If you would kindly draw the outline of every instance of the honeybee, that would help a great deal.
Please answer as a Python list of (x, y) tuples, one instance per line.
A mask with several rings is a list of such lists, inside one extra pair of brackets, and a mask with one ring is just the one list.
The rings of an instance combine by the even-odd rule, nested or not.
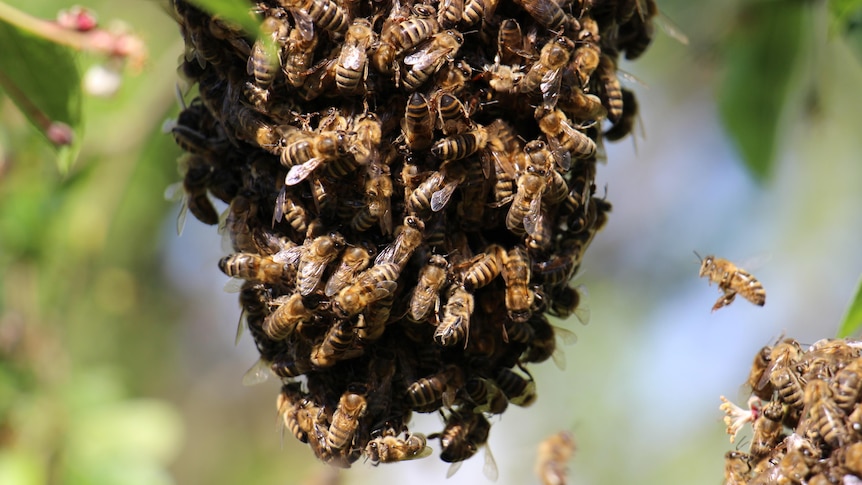
[(332, 274), (327, 282), (324, 292), (325, 296), (331, 296), (336, 294), (343, 288), (352, 282), (356, 275), (368, 267), (371, 261), (372, 253), (367, 247), (351, 246), (346, 249), (342, 255), (340, 264)]
[(464, 9), (461, 20), (464, 26), (469, 27), (487, 19), (492, 18), (499, 0), (466, 0)]
[(438, 24), (444, 29), (454, 28), (456, 24), (460, 22), (465, 9), (465, 0), (440, 0), (438, 7), (437, 18)]
[(725, 456), (724, 485), (746, 485), (751, 471), (751, 460), (749, 455), (745, 453), (737, 451), (728, 451)]
[(618, 141), (633, 131), (634, 126), (638, 115), (638, 102), (633, 92), (627, 89), (621, 89), (621, 103), (622, 109), (619, 120), (612, 125), (602, 136), (609, 141)]
[(448, 278), (448, 263), (444, 256), (438, 255), (432, 255), (429, 261), (420, 271), (417, 285), (412, 292), (409, 307), (408, 315), (413, 321), (420, 322), (424, 322), (433, 306), (435, 313), (439, 312), (440, 302), (439, 292), (446, 283)]
[(540, 25), (551, 31), (560, 32), (564, 30), (577, 30), (577, 21), (565, 12), (556, 0), (549, 0), (545, 1), (539, 0), (516, 0), (515, 2), (520, 6)]
[(308, 320), (313, 316), (313, 312), (304, 305), (301, 294), (295, 293), (293, 295), (280, 297), (272, 301), (272, 305), (278, 305), (278, 307), (264, 319), (263, 329), (267, 336), (274, 340), (283, 340), (292, 334), (297, 325)]
[(589, 305), (589, 294), (586, 287), (582, 285), (575, 287), (565, 285), (560, 287), (552, 292), (552, 302), (550, 310), (551, 314), (561, 319), (566, 319), (574, 314), (579, 322), (586, 325), (590, 321), (591, 313)]
[(599, 97), (593, 94), (586, 94), (580, 89), (575, 88), (567, 90), (567, 95), (560, 96), (559, 103), (560, 108), (572, 119), (583, 121), (596, 121), (606, 118), (607, 111)]
[(581, 87), (587, 87), (591, 76), (598, 66), (600, 61), (601, 51), (598, 44), (599, 38), (598, 24), (590, 17), (585, 16), (580, 19), (582, 29), (578, 37), (581, 44), (573, 53), (571, 64)]
[(496, 63), (484, 66), (484, 72), (490, 86), (495, 92), (511, 94), (519, 92), (521, 83), (525, 75), (519, 66)]
[(337, 258), (346, 244), (346, 240), (339, 234), (334, 232), (327, 235), (322, 235), (310, 240), (306, 240), (304, 245), (288, 250), (288, 262), (298, 262), (296, 286), (302, 296), (310, 295), (317, 287), (328, 265)]
[(602, 55), (598, 65), (598, 78), (604, 94), (603, 98), (603, 105), (607, 110), (609, 120), (615, 124), (620, 121), (623, 113), (624, 103), (623, 96), (619, 80), (616, 73), (616, 66), (614, 60), (606, 55)]
[(267, 40), (259, 39), (253, 44), (247, 64), (247, 73), (253, 76), (257, 87), (267, 89), (271, 86), (280, 67), (279, 63), (280, 58), (274, 47), (285, 42), (289, 32), (289, 26), (283, 19), (276, 16), (267, 16), (260, 25), (261, 35), (268, 38), (272, 44), (267, 45)]
[(423, 221), (417, 217), (409, 215), (404, 218), (403, 224), (396, 229), (396, 234), (395, 239), (392, 243), (382, 250), (375, 260), (375, 264), (379, 265), (385, 263), (393, 262), (397, 264), (399, 268), (403, 268), (412, 255), (415, 250), (422, 244), (425, 225)]
[(254, 252), (258, 249), (254, 240), (253, 230), (258, 208), (257, 203), (249, 197), (250, 194), (239, 193), (231, 200), (229, 208), (224, 214), (224, 218), (220, 223), (219, 230), (222, 234), (223, 240), (223, 249), (232, 250), (243, 252)]
[(405, 69), (409, 68), (400, 81), (406, 90), (412, 92), (423, 84), (443, 66), (445, 62), (452, 61), (463, 43), (463, 35), (458, 30), (447, 30), (436, 34), (415, 51), (404, 58)]
[(383, 334), (390, 317), (392, 307), (394, 303), (395, 293), (390, 294), (370, 304), (363, 313), (359, 315), (361, 322), (356, 323), (355, 331), (358, 338), (364, 342), (371, 342), (379, 339)]
[(427, 148), (431, 145), (433, 138), (434, 121), (431, 114), (429, 105), (425, 96), (418, 92), (413, 92), (407, 102), (405, 115), (401, 122), (402, 132), (406, 145), (412, 150), (419, 150)]
[(440, 70), (436, 76), (434, 85), (444, 92), (448, 92), (455, 96), (459, 94), (466, 88), (468, 81), (472, 81), (473, 75), (473, 69), (467, 62), (462, 59), (447, 64)]
[(423, 219), (429, 218), (432, 212), (440, 212), (445, 208), (455, 190), (465, 179), (466, 175), (463, 168), (450, 164), (444, 164), (439, 171), (434, 172), (410, 193), (407, 203), (408, 211)]
[(756, 384), (755, 391), (763, 390), (767, 384), (772, 381), (772, 375), (783, 368), (788, 367), (790, 368), (795, 367), (802, 355), (802, 351), (799, 344), (796, 340), (788, 338), (776, 343), (771, 349), (767, 368), (763, 373), (760, 379)]
[(592, 158), (596, 152), (596, 143), (585, 134), (572, 126), (565, 114), (560, 109), (547, 111), (538, 108), (536, 112), (536, 118), (542, 132), (546, 135), (549, 145), (555, 149), (554, 157), (561, 169), (566, 171), (571, 168), (570, 158), (566, 161), (569, 155), (579, 158)]
[(224, 257), (218, 263), (220, 270), (228, 276), (258, 282), (269, 284), (282, 284), (286, 286), (292, 285), (292, 282), (286, 280), (287, 277), (292, 276), (291, 272), (287, 270), (284, 262), (278, 261), (272, 257), (265, 256), (261, 256), (255, 253), (237, 253)]
[(474, 406), (473, 411), (477, 413), (502, 414), (508, 406), (508, 400), (504, 394), (490, 380), (473, 376), (467, 380), (463, 388), (466, 397)]
[[(846, 445), (850, 440), (848, 431), (845, 425), (846, 414), (841, 410), (832, 398), (832, 393), (827, 383), (820, 379), (814, 379), (806, 384), (804, 394), (805, 409), (802, 414), (803, 418), (810, 414), (809, 419), (800, 424), (800, 428), (813, 426), (813, 433), (834, 449)], [(797, 429), (798, 434), (805, 436), (807, 430)]]
[(773, 371), (771, 375), (770, 381), (776, 390), (779, 399), (790, 407), (798, 409), (802, 407), (804, 395), (804, 388), (805, 384), (794, 370), (789, 367), (782, 367)]
[(523, 45), (524, 41), (521, 27), (516, 19), (510, 18), (502, 21), (499, 26), (497, 44), (497, 51), (495, 59), (495, 64), (510, 65), (508, 66), (518, 65), (522, 58), (529, 57), (529, 53), (523, 50)]
[(310, 363), (317, 368), (324, 368), (333, 366), (340, 360), (345, 360), (354, 356), (350, 350), (353, 345), (355, 337), (352, 324), (347, 318), (336, 322), (329, 329), (322, 340), (312, 348), (311, 352)]
[(301, 87), (304, 83), (312, 66), (312, 62), (314, 58), (314, 54), (318, 41), (318, 36), (313, 35), (309, 38), (304, 37), (301, 28), (295, 27), (290, 33), (284, 51), (285, 53), (283, 65), (283, 71), (288, 82), (292, 87), (297, 88)]
[[(561, 370), (565, 370), (566, 366), (566, 361), (564, 352), (557, 344), (556, 339), (560, 338), (564, 344), (570, 345), (577, 342), (577, 337), (575, 333), (567, 329), (551, 325), (544, 315), (536, 315), (534, 314), (528, 323), (532, 328), (532, 338), (528, 342), (528, 347), (526, 351), (522, 356), (521, 361), (539, 363), (551, 358), (553, 359), (555, 366)], [(511, 325), (505, 327), (507, 332)], [(516, 324), (518, 325), (525, 326), (525, 324)]]
[(355, 94), (360, 91), (367, 75), (368, 65), (368, 49), (377, 40), (370, 21), (361, 17), (355, 19), (347, 31), (336, 65), (335, 80), (337, 89), (343, 94)]
[(353, 438), (359, 424), (359, 420), (364, 417), (367, 407), (367, 403), (364, 386), (356, 386), (354, 390), (348, 389), (341, 397), (332, 418), (332, 422), (330, 426), (326, 441), (330, 449), (335, 450), (339, 450), (350, 444)]
[(417, 433), (407, 435), (404, 439), (397, 437), (394, 431), (390, 432), (372, 439), (367, 444), (365, 450), (369, 459), (373, 464), (382, 463), (390, 463), (423, 458), (428, 456), (434, 451), (426, 445), (427, 441), (424, 435)]
[(809, 463), (813, 464), (810, 450), (790, 449), (777, 463), (755, 475), (747, 483), (751, 485), (762, 485), (782, 483), (802, 483), (810, 470)]
[(432, 412), (439, 408), (441, 403), (448, 408), (454, 404), (456, 391), (463, 385), (464, 378), (462, 369), (454, 365), (450, 365), (439, 372), (431, 376), (419, 379), (408, 386), (406, 394), (407, 402), (414, 411), (421, 412)]
[(277, 197), (275, 207), (273, 213), (272, 226), (285, 219), (297, 234), (306, 234), (308, 227), (308, 222), (310, 217), (305, 207), (302, 203), (293, 193), (288, 191), (286, 186), (282, 186)]
[(269, 302), (271, 297), (265, 285), (261, 283), (252, 281), (247, 281), (243, 283), (239, 293), (239, 300), (242, 310), (238, 321), (235, 339), (235, 345), (239, 343), (244, 330), (247, 327), (249, 319), (264, 319), (269, 313)]
[(443, 310), (443, 316), (434, 333), (434, 339), (440, 346), (451, 346), (463, 340), (465, 348), (469, 334), (470, 318), (473, 312), (474, 306), (474, 295), (461, 286), (457, 286), (452, 291)]
[(847, 413), (851, 412), (859, 399), (862, 388), (862, 358), (857, 357), (836, 373), (831, 382), (833, 398), (838, 407)]
[(502, 275), (506, 285), (505, 302), (509, 317), (516, 322), (524, 322), (529, 319), (534, 301), (535, 294), (529, 287), (531, 276), (531, 265), (526, 249), (522, 246), (515, 246), (502, 256)]
[(347, 318), (360, 312), (370, 304), (385, 297), (394, 292), (397, 287), (397, 279), (400, 272), (399, 266), (395, 263), (389, 262), (374, 265), (362, 272), (357, 278), (356, 282), (341, 289), (332, 300), (332, 310), (340, 318)]
[(508, 229), (516, 234), (521, 234), (525, 232), (531, 235), (538, 234), (541, 223), (541, 198), (547, 187), (552, 160), (544, 142), (537, 139), (528, 143), (524, 148), (524, 152), (527, 162), (526, 170), (519, 177), (517, 183), (517, 189), (511, 206), (507, 214), (506, 223)]
[[(452, 476), (460, 467), (460, 463), (474, 455), (480, 446), (487, 444), (488, 437), (490, 430), (490, 424), (484, 416), (476, 413), (461, 414), (453, 412), (447, 419), (445, 428), (439, 436), (441, 444), (441, 450), (440, 459), (453, 464), (447, 473), (447, 478)], [(490, 451), (486, 445), (483, 473), (489, 480), (494, 481), (498, 478), (498, 471), (496, 463)]]
[[(345, 135), (337, 132), (328, 132), (324, 133), (318, 133), (305, 140), (299, 140), (286, 147), (285, 151), (290, 160), (286, 166), (291, 166), (284, 183), (289, 186), (297, 184), (312, 174), (315, 169), (327, 162), (331, 162), (327, 166), (331, 168), (341, 159), (346, 160), (342, 163), (350, 163), (345, 158), (347, 154)], [(355, 166), (351, 165), (344, 171), (351, 171)]]
[(461, 134), (467, 131), (471, 125), (466, 109), (461, 101), (454, 95), (446, 91), (438, 90), (434, 97), (436, 99), (437, 111), (439, 119), (438, 126), (445, 135)]
[(308, 36), (313, 36), (313, 27), (309, 27), (308, 21), (301, 21), (305, 16), (319, 27), (335, 34), (344, 34), (348, 27), (348, 17), (345, 11), (336, 3), (331, 0), (280, 0), (281, 5), (290, 10), (297, 22), (297, 26), (302, 32), (304, 38), (311, 38)]
[(575, 450), (575, 443), (571, 432), (566, 431), (562, 431), (549, 437), (540, 443), (534, 470), (543, 485), (565, 485), (567, 481), (568, 467), (567, 463), (570, 459)]
[(771, 402), (764, 407), (760, 416), (753, 423), (753, 431), (749, 453), (754, 459), (758, 460), (768, 455), (781, 440), (783, 436), (782, 432), (783, 428), (782, 422), (784, 414), (784, 407), (780, 400), (771, 401)]
[(771, 399), (774, 391), (771, 381), (766, 380), (763, 387), (758, 390), (757, 386), (767, 370), (771, 360), (771, 356), (772, 347), (768, 346), (764, 346), (756, 355), (753, 361), (746, 384), (751, 389), (753, 394), (762, 399), (766, 400)]
[(218, 223), (219, 217), (214, 205), (207, 195), (207, 184), (212, 174), (212, 167), (204, 157), (192, 154), (185, 154), (179, 161), (180, 166), (184, 168), (183, 181), (168, 187), (165, 192), (166, 199), (175, 200), (174, 194), (179, 194), (182, 189), (182, 200), (177, 219), (177, 234), (181, 235), (184, 227), (187, 213), (191, 212), (197, 219), (206, 224), (213, 225)]
[(710, 283), (716, 282), (723, 294), (716, 302), (712, 309), (713, 312), (731, 303), (738, 293), (753, 304), (760, 306), (765, 305), (765, 291), (759, 281), (750, 274), (727, 260), (709, 255), (702, 259), (698, 254), (701, 264), (699, 276), (708, 278)]
[[(379, 118), (372, 113), (367, 113), (355, 119), (352, 136), (353, 143), (348, 147), (348, 151), (353, 154), (357, 162), (362, 165), (372, 165), (376, 167), (380, 170), (380, 167), (386, 167), (380, 160), (379, 147), (381, 143), (382, 131), (382, 126)], [(388, 166), (386, 172), (388, 176)]]
[[(560, 35), (553, 42), (549, 42), (542, 48), (539, 60), (534, 63), (521, 82), (520, 87), (522, 93), (530, 93), (539, 88), (543, 96), (543, 108), (550, 110), (556, 106), (559, 95), (562, 77), (562, 72), (569, 62), (574, 45), (572, 41), (566, 37)], [(554, 4), (553, 0), (546, 2), (536, 2), (546, 4)]]
[(395, 58), (410, 49), (436, 34), (441, 29), (436, 18), (436, 9), (428, 5), (413, 5), (412, 16), (400, 22), (392, 22), (389, 18), (383, 25), (377, 49), (372, 55), (372, 63), (376, 70), (384, 74), (391, 74), (393, 65), (397, 66)]
[(435, 143), (431, 148), (431, 153), (441, 160), (448, 161), (461, 160), (474, 154), (478, 151), (485, 148), (489, 139), (489, 133), (487, 129), (481, 125), (477, 125), (474, 130), (461, 134), (442, 138)]
[(485, 286), (500, 274), (503, 260), (505, 252), (504, 248), (496, 244), (492, 244), (487, 247), (485, 252), (464, 263), (465, 269), (461, 276), (462, 284), (465, 290), (472, 292), (477, 289)]
[[(301, 376), (307, 373), (313, 369), (310, 360), (304, 357), (300, 357), (297, 355), (282, 354), (275, 357), (270, 364), (270, 371), (275, 375), (284, 378), (293, 378)], [(308, 350), (304, 348), (302, 350)], [(297, 354), (298, 352), (293, 353)]]
[(236, 138), (263, 149), (272, 152), (276, 151), (280, 145), (281, 136), (273, 126), (266, 122), (259, 113), (252, 108), (238, 102), (239, 107), (234, 108), (227, 117), (229, 123), (234, 127)]
[(494, 380), (499, 388), (506, 396), (511, 403), (519, 406), (526, 407), (532, 404), (537, 397), (535, 381), (531, 378), (529, 380), (524, 378), (510, 369), (503, 367), (498, 372)]
[(297, 416), (303, 400), (301, 388), (301, 384), (297, 383), (287, 383), (282, 387), (282, 391), (277, 398), (277, 409), (279, 414), (282, 418), (284, 424), (299, 441), (303, 443), (308, 443), (308, 438), (307, 433), (300, 425)]

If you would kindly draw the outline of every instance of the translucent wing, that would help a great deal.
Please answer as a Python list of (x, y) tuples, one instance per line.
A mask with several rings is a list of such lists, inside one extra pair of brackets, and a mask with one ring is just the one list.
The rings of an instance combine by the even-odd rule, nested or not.
[(591, 315), (590, 304), (590, 296), (587, 289), (583, 284), (576, 287), (579, 297), (579, 303), (574, 313), (577, 318), (583, 325), (587, 325), (589, 323)]
[(550, 110), (556, 106), (559, 95), (562, 80), (561, 69), (554, 69), (547, 72), (542, 78), (540, 88), (543, 95), (543, 108)]
[(223, 288), (225, 292), (230, 293), (237, 293), (241, 290), (243, 285), (245, 281), (243, 279), (236, 277), (231, 277), (225, 284)]
[(295, 185), (304, 180), (319, 166), (323, 163), (324, 159), (315, 157), (299, 165), (292, 166), (285, 179), (285, 185)]
[(242, 379), (242, 384), (245, 386), (252, 386), (267, 381), (271, 374), (269, 363), (262, 359), (258, 359), (255, 363), (244, 375)]
[(536, 197), (531, 201), (529, 210), (523, 220), (523, 224), (526, 231), (530, 236), (537, 237), (541, 237), (541, 231), (544, 220), (541, 209), (541, 197)]
[(291, 9), (291, 13), (293, 16), (296, 24), (296, 28), (298, 28), (302, 38), (307, 42), (312, 40), (314, 36), (314, 26), (312, 18), (308, 14), (301, 10)]
[(441, 211), (448, 203), (458, 185), (458, 182), (449, 182), (441, 189), (433, 193), (431, 199), (431, 207), (432, 211), (437, 212)]
[(447, 479), (451, 477), (459, 470), (463, 463), (463, 461), (460, 461), (452, 463), (447, 471), (446, 477)]
[(495, 482), (499, 479), (499, 473), (497, 465), (495, 460), (491, 452), (489, 445), (486, 442), (485, 447), (485, 453), (484, 460), (483, 473), (490, 481)]
[(238, 345), (244, 332), (245, 328), (247, 325), (246, 318), (247, 320), (247, 312), (244, 308), (241, 313), (238, 321), (236, 333), (235, 338), (235, 346)]
[(414, 71), (421, 71), (439, 62), (449, 53), (450, 49), (438, 47), (434, 41), (429, 41), (421, 48), (412, 54), (404, 57), (404, 63), (411, 66)]
[(366, 57), (366, 51), (357, 44), (351, 44), (345, 46), (343, 55), (342, 64), (345, 68), (353, 70), (359, 70), (364, 64)]

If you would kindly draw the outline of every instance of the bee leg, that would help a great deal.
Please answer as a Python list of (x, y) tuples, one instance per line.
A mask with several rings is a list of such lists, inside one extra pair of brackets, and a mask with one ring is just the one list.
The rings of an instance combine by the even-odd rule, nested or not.
[(729, 290), (725, 290), (725, 292), (716, 302), (712, 309), (712, 313), (713, 312), (719, 309), (732, 303), (736, 296), (736, 292)]

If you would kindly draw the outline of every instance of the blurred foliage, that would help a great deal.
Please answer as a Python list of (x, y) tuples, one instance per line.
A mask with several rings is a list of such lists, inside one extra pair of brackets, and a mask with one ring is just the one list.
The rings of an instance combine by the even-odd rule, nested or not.
[(848, 337), (862, 329), (862, 277), (860, 279), (853, 297), (846, 311), (838, 333), (838, 338)]
[[(164, 119), (176, 114), (175, 69), (182, 47), (176, 26), (163, 7), (151, 1), (130, 5), (105, 1), (91, 6), (104, 15), (126, 18), (147, 42), (152, 61), (138, 77), (128, 77), (116, 97), (106, 100), (81, 96), (79, 72), (100, 60), (29, 37), (0, 22), (0, 71), (51, 119), (67, 122), (78, 136), (80, 160), (70, 167), (73, 154), (58, 153), (39, 130), (32, 130), (32, 115), (8, 90), (0, 100), (0, 484), (81, 483), (172, 484), (184, 478), (196, 483), (285, 482), (308, 468), (310, 455), (284, 453), (278, 465), (260, 457), (276, 448), (272, 422), (259, 416), (273, 414), (272, 408), (256, 409), (229, 422), (209, 423), (200, 407), (229, 406), (220, 401), (202, 399), (184, 410), (182, 387), (189, 384), (177, 374), (183, 358), (175, 343), (187, 329), (179, 327), (182, 301), (168, 288), (160, 268), (165, 256), (159, 235), (170, 206), (160, 198), (165, 187), (176, 180), (177, 147), (158, 128)], [(769, 180), (782, 135), (782, 118), (788, 111), (789, 91), (802, 82), (799, 66), (811, 61), (804, 45), (811, 37), (819, 3), (786, 1), (736, 2), (735, 7), (720, 6), (735, 21), (714, 41), (723, 55), (724, 80), (719, 97), (721, 117), (752, 173), (760, 180)], [(829, 2), (842, 38), (862, 53), (862, 0)], [(856, 332), (862, 324), (862, 286), (847, 313), (841, 334)], [(22, 7), (35, 15), (48, 16), (66, 4), (60, 0), (52, 0)], [(184, 437), (186, 427), (205, 429), (209, 439), (189, 444)], [(267, 437), (265, 443), (237, 443), (232, 440), (251, 431)], [(222, 13), (217, 0), (199, 0)], [(212, 395), (234, 394), (231, 389), (218, 388)], [(679, 458), (688, 466), (697, 466), (687, 456)], [(226, 17), (242, 22), (241, 15), (227, 13)], [(621, 473), (615, 462), (608, 473)], [(696, 41), (698, 33), (684, 29)]]

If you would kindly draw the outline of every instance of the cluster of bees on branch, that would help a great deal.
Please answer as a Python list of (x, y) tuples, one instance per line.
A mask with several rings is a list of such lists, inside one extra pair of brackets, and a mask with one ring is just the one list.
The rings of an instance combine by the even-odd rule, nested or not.
[(744, 408), (734, 404), (722, 396), (721, 408), (726, 414), (725, 421), (732, 442), (740, 431), (750, 422), (752, 431), (748, 452), (737, 450), (725, 454), (725, 483), (729, 485), (791, 483), (804, 483), (813, 485), (862, 483), (862, 347), (862, 340), (826, 339), (817, 342), (805, 350), (795, 339), (783, 338), (771, 346), (765, 346), (755, 357), (747, 382), (753, 394)]
[[(620, 86), (615, 65), (621, 52), (630, 59), (640, 56), (653, 38), (654, 1), (576, 0), (430, 0), (423, 3), (404, 0), (275, 0), (249, 3), (250, 14), (260, 21), (261, 38), (254, 38), (223, 18), (208, 15), (182, 0), (174, 0), (175, 14), (187, 46), (179, 74), (199, 91), (170, 129), (185, 153), (180, 160), (184, 207), (205, 224), (220, 224), (234, 251), (219, 262), (222, 272), (242, 282), (239, 295), (244, 321), (262, 355), (247, 378), (252, 381), (272, 373), (284, 382), (276, 405), (287, 429), (325, 462), (344, 468), (363, 456), (374, 464), (414, 459), (430, 454), (429, 440), (439, 439), (441, 459), (456, 464), (474, 455), (488, 440), (491, 416), (503, 413), (509, 404), (526, 407), (536, 399), (536, 386), (525, 365), (560, 356), (556, 338), (574, 335), (552, 325), (547, 316), (587, 318), (584, 290), (569, 283), (596, 233), (604, 227), (612, 205), (596, 195), (595, 174), (602, 139), (617, 140), (630, 132), (638, 109), (633, 94)], [(412, 412), (442, 414), (444, 429), (426, 436), (407, 429)], [(219, 216), (209, 196), (230, 204), (223, 218)]]

